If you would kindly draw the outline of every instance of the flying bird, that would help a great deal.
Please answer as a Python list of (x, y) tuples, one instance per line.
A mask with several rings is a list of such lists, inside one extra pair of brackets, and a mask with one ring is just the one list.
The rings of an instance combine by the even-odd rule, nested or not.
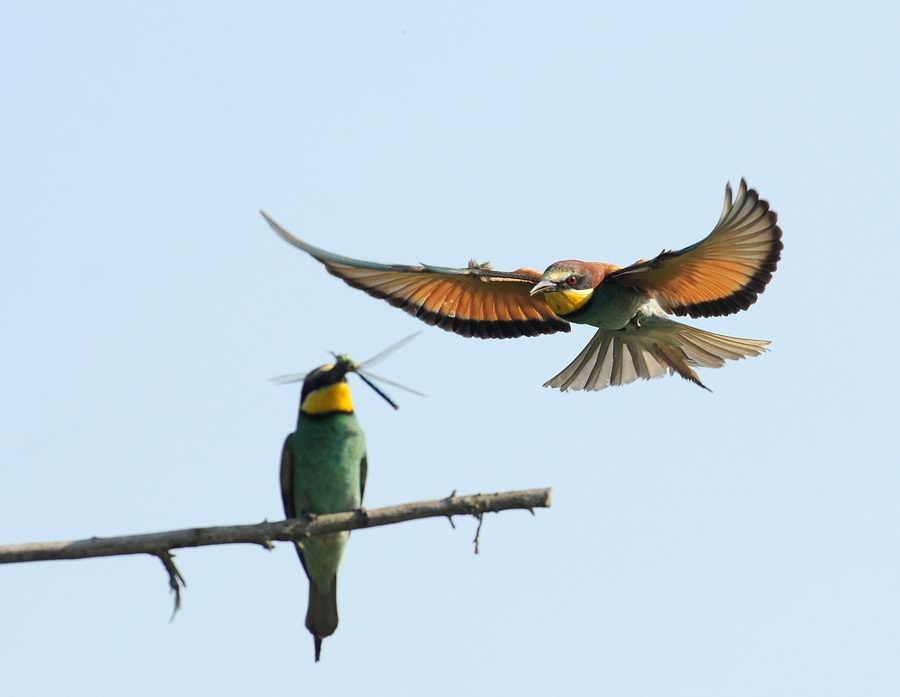
[[(306, 375), (291, 375), (274, 378), (277, 383), (303, 382), (296, 430), (287, 436), (283, 446), (280, 473), (281, 492), (285, 515), (293, 518), (361, 509), (367, 476), (366, 440), (355, 414), (347, 377), (348, 373), (355, 373), (396, 409), (397, 405), (373, 383), (365, 369), (411, 339), (414, 334), (362, 364), (357, 364), (345, 355), (336, 356), (336, 363), (321, 366)], [(294, 545), (309, 581), (309, 598), (305, 625), (314, 638), (315, 661), (320, 661), (322, 639), (335, 633), (338, 623), (336, 592), (337, 572), (350, 533), (345, 531), (310, 537)], [(414, 392), (382, 378), (377, 379)]]
[(719, 368), (727, 361), (760, 355), (770, 342), (719, 335), (672, 320), (666, 314), (696, 318), (729, 315), (748, 308), (764, 290), (776, 268), (783, 247), (776, 214), (742, 178), (735, 198), (728, 184), (719, 222), (703, 240), (677, 251), (662, 251), (658, 256), (623, 267), (608, 263), (566, 260), (553, 263), (542, 273), (524, 267), (512, 272), (495, 271), (489, 264), (472, 261), (464, 268), (417, 265), (384, 264), (354, 259), (322, 250), (294, 236), (264, 212), (260, 212), (279, 236), (322, 263), (331, 274), (375, 297), (384, 299), (424, 322), (467, 337), (510, 338), (570, 331), (570, 323), (585, 324), (598, 328), (592, 339), (571, 363), (543, 385), (564, 390), (595, 390), (675, 373), (705, 389), (694, 367)]

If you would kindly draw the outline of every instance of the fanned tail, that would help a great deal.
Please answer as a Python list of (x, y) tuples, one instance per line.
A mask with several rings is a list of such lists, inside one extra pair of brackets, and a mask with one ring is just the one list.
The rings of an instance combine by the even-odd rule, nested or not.
[(624, 329), (615, 331), (598, 330), (592, 339), (571, 363), (543, 385), (564, 390), (601, 390), (607, 387), (627, 384), (639, 378), (649, 380), (669, 374), (677, 374), (705, 389), (693, 367), (720, 368), (729, 360), (735, 360), (758, 355), (764, 352), (770, 341), (738, 338), (716, 334), (691, 327), (654, 313), (639, 316), (639, 321), (630, 323)]

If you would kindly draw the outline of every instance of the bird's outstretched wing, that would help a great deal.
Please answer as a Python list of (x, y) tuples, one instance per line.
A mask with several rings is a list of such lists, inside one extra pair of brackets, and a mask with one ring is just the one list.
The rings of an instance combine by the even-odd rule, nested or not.
[(783, 247), (776, 214), (754, 189), (748, 189), (743, 178), (733, 203), (730, 185), (726, 186), (724, 205), (718, 224), (704, 240), (678, 251), (664, 251), (652, 260), (639, 262), (609, 274), (605, 280), (645, 291), (653, 297), (665, 311), (681, 316), (702, 317), (729, 315), (748, 308), (764, 290), (776, 268)]
[(529, 296), (529, 290), (541, 277), (537, 271), (522, 269), (512, 272), (493, 271), (488, 265), (471, 262), (466, 268), (451, 268), (426, 265), (406, 265), (382, 264), (354, 259), (331, 253), (308, 244), (294, 236), (262, 211), (263, 216), (281, 238), (320, 261), (331, 274), (377, 298), (381, 298), (428, 324), (468, 337), (491, 338), (510, 338), (570, 331), (570, 325), (553, 312), (541, 296)]

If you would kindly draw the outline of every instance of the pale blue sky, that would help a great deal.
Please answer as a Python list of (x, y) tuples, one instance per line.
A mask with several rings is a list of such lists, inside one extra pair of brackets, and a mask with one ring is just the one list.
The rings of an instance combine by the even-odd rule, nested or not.
[(486, 519), (480, 556), (472, 555), (473, 521), (432, 520), (353, 534), (339, 581), (341, 625), (315, 666), (304, 618), (307, 583), (292, 551), (236, 547), (182, 551), (176, 559), (189, 584), (182, 613), (169, 625), (170, 598), (158, 560), (140, 557), (0, 567), (0, 666), (8, 695), (256, 695), (502, 693), (640, 696), (897, 695), (900, 691), (900, 473), (897, 455), (898, 330), (893, 308), (900, 213), (900, 14), (893, 3), (291, 3), (3, 3), (0, 7), (0, 187), (2, 359), (6, 369), (0, 412), (0, 538), (10, 543), (280, 518), (277, 467), (283, 436), (294, 427), (298, 388), (271, 386), (269, 376), (311, 369), (333, 349), (364, 357), (420, 327), (412, 318), (347, 287), (271, 233), (257, 212), (264, 207), (297, 234), (334, 251), (382, 261), (458, 265), (474, 256), (505, 269), (575, 257), (625, 263), (698, 240), (716, 223), (724, 184), (745, 175), (779, 213), (786, 250), (772, 285), (748, 313), (694, 324), (732, 335), (773, 339), (771, 354), (701, 374), (713, 395), (673, 377), (593, 394), (561, 394), (540, 387), (587, 343), (590, 332), (487, 343), (429, 329), (379, 371), (428, 393), (427, 400), (398, 393), (399, 413), (357, 385), (357, 411), (370, 439), (369, 506), (470, 492), (553, 485), (554, 507), (533, 517), (515, 511)]

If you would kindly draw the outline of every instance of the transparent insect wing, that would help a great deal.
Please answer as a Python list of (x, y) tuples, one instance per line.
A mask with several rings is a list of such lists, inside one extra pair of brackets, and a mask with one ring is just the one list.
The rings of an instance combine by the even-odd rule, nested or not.
[(404, 346), (422, 332), (416, 332), (408, 336), (389, 346), (372, 357), (356, 366), (357, 370), (364, 370), (378, 363), (396, 351)]
[(301, 374), (289, 374), (277, 376), (270, 378), (271, 382), (281, 385), (295, 383), (302, 383), (306, 378), (309, 373), (305, 373)]

